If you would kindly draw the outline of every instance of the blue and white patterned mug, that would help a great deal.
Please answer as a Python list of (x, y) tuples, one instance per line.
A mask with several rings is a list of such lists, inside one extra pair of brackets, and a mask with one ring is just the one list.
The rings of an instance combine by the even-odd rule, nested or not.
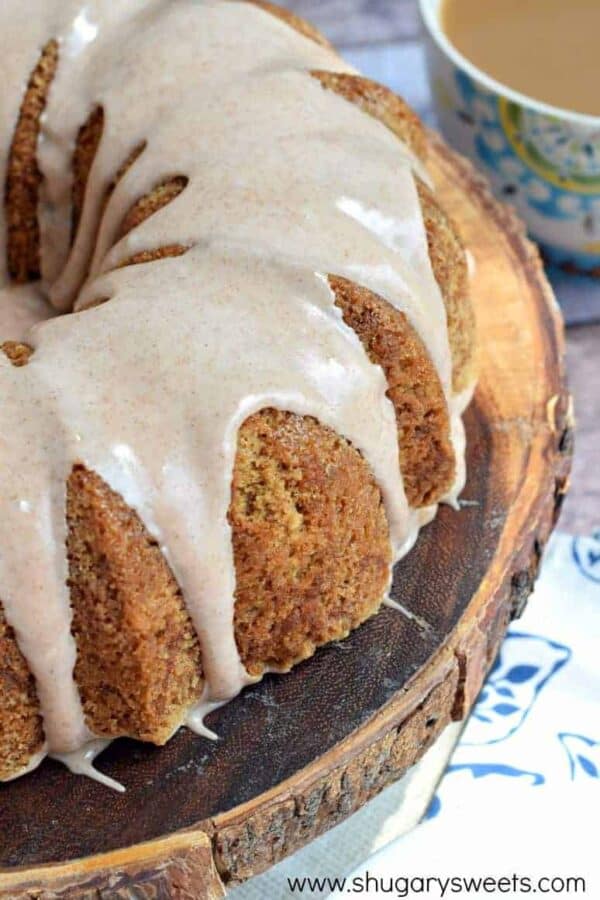
[(600, 276), (600, 118), (567, 111), (533, 100), (501, 84), (478, 69), (456, 50), (445, 35), (440, 24), (441, 0), (420, 0), (421, 14), (427, 30), (427, 64), (439, 125), (448, 142), (471, 159), (488, 177), (496, 194), (514, 205), (550, 260), (568, 269), (584, 271)]

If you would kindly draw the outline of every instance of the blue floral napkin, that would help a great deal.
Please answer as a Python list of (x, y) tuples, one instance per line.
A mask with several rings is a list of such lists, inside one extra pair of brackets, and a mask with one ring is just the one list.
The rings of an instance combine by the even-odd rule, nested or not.
[(590, 781), (599, 787), (600, 769), (600, 534), (599, 530), (592, 538), (555, 537), (551, 542), (540, 581), (523, 618), (512, 625), (493, 669), (481, 694), (428, 815), (432, 817), (441, 814), (445, 803), (449, 804), (460, 780), (462, 790), (478, 779), (487, 779), (500, 789), (504, 779), (519, 779), (525, 802), (529, 789), (551, 784)]

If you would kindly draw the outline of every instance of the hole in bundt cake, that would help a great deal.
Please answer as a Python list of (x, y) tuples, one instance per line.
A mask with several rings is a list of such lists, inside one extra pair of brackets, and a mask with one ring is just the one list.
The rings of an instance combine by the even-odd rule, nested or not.
[(40, 275), (40, 241), (37, 211), (40, 184), (42, 179), (37, 160), (37, 146), (41, 116), (46, 105), (49, 89), (58, 65), (58, 43), (52, 39), (44, 47), (37, 64), (30, 77), (22, 102), (9, 153), (5, 186), (5, 208), (7, 227), (6, 251), (8, 272), (13, 280), (20, 283), (38, 279)]
[(119, 239), (124, 236), (151, 216), (170, 203), (184, 190), (190, 180), (186, 176), (178, 175), (161, 181), (149, 192), (134, 203), (123, 219), (119, 232)]

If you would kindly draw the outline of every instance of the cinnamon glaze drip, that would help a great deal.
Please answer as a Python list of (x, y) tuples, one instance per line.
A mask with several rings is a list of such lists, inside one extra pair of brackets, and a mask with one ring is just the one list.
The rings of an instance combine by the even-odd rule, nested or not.
[[(207, 709), (232, 698), (251, 680), (240, 660), (233, 629), (235, 579), (228, 514), (238, 429), (248, 417), (267, 406), (314, 417), (350, 441), (368, 461), (384, 498), (394, 561), (403, 556), (434, 511), (409, 509), (400, 472), (396, 420), (382, 369), (373, 363), (336, 305), (328, 276), (343, 277), (378, 294), (404, 313), (428, 351), (447, 397), (459, 471), (453, 496), (463, 487), (461, 403), (451, 396), (452, 371), (444, 305), (431, 266), (415, 177), (428, 178), (411, 151), (384, 125), (321, 84), (310, 72), (350, 71), (329, 48), (303, 36), (253, 3), (189, 0), (116, 3), (36, 0), (27, 4), (11, 0), (1, 13), (5, 84), (15, 86), (0, 97), (0, 168), (5, 172), (21, 101), (20, 93), (49, 39), (57, 42), (58, 62), (40, 123), (37, 159), (42, 179), (38, 209), (42, 287), (12, 288), (6, 267), (7, 223), (0, 219), (0, 340), (24, 340), (34, 348), (27, 364), (17, 368), (0, 353), (0, 595), (6, 616), (36, 682), (48, 752), (65, 759), (95, 741), (87, 726), (73, 672), (76, 657), (67, 580), (65, 507), (67, 478), (77, 463), (95, 472), (135, 510), (158, 543), (179, 584), (201, 646)], [(89, 137), (94, 159), (85, 159), (85, 191), (73, 189), (74, 146), (93, 110), (102, 110), (101, 132)], [(140, 200), (162, 185), (168, 198), (149, 211)]]

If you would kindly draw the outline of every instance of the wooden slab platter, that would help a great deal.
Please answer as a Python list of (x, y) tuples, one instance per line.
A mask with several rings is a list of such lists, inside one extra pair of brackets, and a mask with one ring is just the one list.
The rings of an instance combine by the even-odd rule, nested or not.
[(99, 759), (99, 767), (128, 787), (120, 796), (49, 761), (31, 775), (0, 787), (0, 896), (14, 898), (217, 898), (226, 887), (258, 874), (349, 815), (414, 764), (450, 720), (466, 716), (495, 657), (510, 620), (522, 611), (566, 489), (572, 445), (572, 421), (564, 374), (561, 318), (537, 254), (511, 211), (495, 202), (474, 169), (431, 135), (431, 169), (445, 208), (453, 216), (475, 261), (473, 287), (481, 343), (480, 382), (467, 416), (469, 477), (460, 512), (446, 507), (422, 534), (414, 550), (396, 567), (393, 592), (411, 615), (386, 608), (343, 643), (329, 646), (287, 676), (270, 676), (207, 720), (222, 739), (214, 744), (183, 730), (163, 750), (119, 740)]

